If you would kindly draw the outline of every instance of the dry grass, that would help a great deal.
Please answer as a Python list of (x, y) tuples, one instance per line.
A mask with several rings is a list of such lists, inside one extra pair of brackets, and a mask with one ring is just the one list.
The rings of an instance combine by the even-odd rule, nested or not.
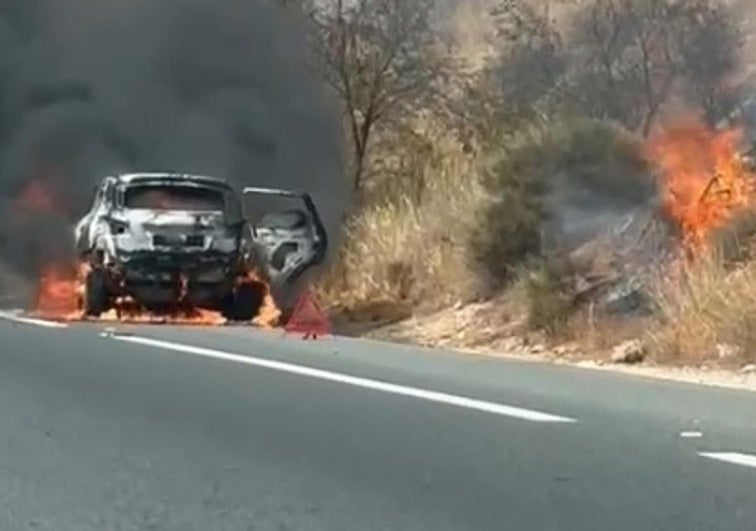
[(382, 307), (381, 315), (372, 319), (390, 319), (394, 313), (401, 317), (410, 309), (439, 307), (468, 297), (476, 291), (476, 281), (469, 269), (466, 246), (472, 220), (471, 212), (477, 208), (483, 194), (480, 182), (479, 162), (474, 155), (467, 154), (453, 133), (440, 122), (426, 116), (415, 121), (412, 127), (384, 140), (373, 162), (378, 174), (367, 206), (347, 223), (344, 242), (339, 258), (320, 284), (320, 296), (332, 306), (353, 309)]
[(606, 315), (593, 310), (588, 306), (573, 314), (569, 321), (565, 334), (559, 338), (561, 343), (575, 344), (579, 346), (580, 357), (605, 361), (609, 359), (612, 349), (625, 341), (643, 338), (655, 321), (650, 317), (638, 316)]
[(552, 268), (543, 265), (530, 271), (526, 277), (525, 286), (527, 296), (528, 324), (531, 329), (543, 331), (550, 337), (563, 336), (566, 332), (571, 318), (575, 311), (574, 296), (567, 278), (561, 275)]
[(416, 118), (410, 127), (393, 131), (374, 147), (367, 204), (348, 221), (339, 257), (320, 284), (320, 297), (332, 307), (360, 321), (391, 321), (485, 295), (493, 296), (502, 290), (521, 294), (521, 309), (531, 312), (530, 326), (558, 334), (574, 310), (563, 285), (529, 266), (529, 258), (540, 255), (540, 197), (548, 180), (558, 171), (570, 171), (576, 180), (616, 193), (640, 188), (634, 148), (612, 125), (591, 121), (558, 122), (548, 127), (530, 127), (502, 139), (503, 144), (483, 150), (483, 155), (467, 149), (443, 120), (429, 114)]
[[(650, 332), (651, 344), (659, 361), (677, 363), (699, 363), (716, 360), (726, 363), (741, 363), (754, 360), (756, 351), (756, 261), (745, 262), (731, 268), (718, 255), (699, 260), (695, 265), (684, 267), (680, 274), (673, 275), (659, 286), (657, 299), (660, 311), (659, 323)], [(732, 352), (738, 352), (727, 359), (719, 359), (724, 345)]]

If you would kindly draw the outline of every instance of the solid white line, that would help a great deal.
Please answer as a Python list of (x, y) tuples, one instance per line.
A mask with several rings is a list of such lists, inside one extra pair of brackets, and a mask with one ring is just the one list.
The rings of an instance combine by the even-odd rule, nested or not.
[(0, 314), (0, 320), (15, 322), (48, 328), (66, 328), (69, 326), (63, 323), (39, 319), (23, 317), (15, 313), (3, 311)]
[(752, 468), (756, 468), (756, 456), (752, 455), (734, 452), (699, 452), (700, 456), (729, 463)]
[(251, 357), (205, 348), (135, 336), (115, 336), (111, 339), (210, 358), (266, 368), (279, 371), (328, 381), (431, 401), (534, 422), (549, 423), (569, 423), (576, 422), (574, 419), (511, 406), (412, 387), (384, 382), (366, 378), (350, 376), (345, 374), (261, 358)]

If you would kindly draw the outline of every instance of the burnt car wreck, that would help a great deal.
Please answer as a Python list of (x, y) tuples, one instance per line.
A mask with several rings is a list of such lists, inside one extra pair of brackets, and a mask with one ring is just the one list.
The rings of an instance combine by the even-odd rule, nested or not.
[[(150, 312), (169, 312), (179, 308), (190, 307), (219, 311), (229, 320), (248, 321), (256, 316), (268, 291), (285, 314), (294, 292), (307, 271), (323, 262), (327, 246), (326, 234), (313, 202), (308, 195), (275, 189), (247, 188), (242, 195), (221, 178), (169, 173), (141, 173), (105, 177), (99, 185), (90, 211), (74, 226), (76, 249), (80, 261), (88, 265), (82, 302), (86, 316), (96, 317), (112, 309), (120, 298), (128, 297)], [(246, 197), (258, 200), (263, 212), (253, 209), (256, 215), (252, 222), (244, 211)], [(270, 198), (287, 199), (288, 208), (272, 212)]]

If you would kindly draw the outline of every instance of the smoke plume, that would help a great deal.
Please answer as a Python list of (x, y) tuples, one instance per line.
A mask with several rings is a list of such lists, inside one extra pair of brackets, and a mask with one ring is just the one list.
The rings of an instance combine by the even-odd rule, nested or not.
[[(277, 9), (252, 0), (128, 0), (4, 0), (0, 6), (0, 261), (29, 272), (68, 247), (72, 222), (92, 201), (92, 186), (108, 173), (134, 171), (178, 171), (223, 176), (238, 186), (249, 184), (306, 190), (312, 194), (331, 232), (335, 232), (347, 200), (348, 187), (341, 173), (339, 113), (324, 96), (307, 63), (303, 26)], [(40, 183), (36, 194), (29, 190), (30, 183)]]

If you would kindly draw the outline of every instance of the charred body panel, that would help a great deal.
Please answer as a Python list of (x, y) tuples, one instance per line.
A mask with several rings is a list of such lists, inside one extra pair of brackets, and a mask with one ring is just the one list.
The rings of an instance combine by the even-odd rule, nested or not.
[[(110, 308), (115, 298), (127, 295), (146, 307), (155, 310), (187, 303), (197, 307), (224, 311), (229, 318), (248, 320), (250, 308), (261, 303), (262, 295), (238, 289), (239, 281), (252, 272), (276, 285), (276, 292), (285, 292), (287, 283), (301, 276), (302, 272), (321, 261), (325, 250), (324, 232), (311, 200), (296, 223), (284, 223), (286, 229), (275, 224), (255, 226), (244, 218), (242, 197), (223, 180), (210, 177), (167, 173), (163, 174), (131, 174), (105, 178), (99, 186), (91, 209), (75, 227), (76, 246), (80, 258), (89, 262), (96, 280), (86, 285), (103, 294), (91, 293), (84, 300), (90, 314), (97, 314)], [(302, 197), (290, 192), (274, 190), (268, 192), (288, 197)], [(273, 214), (282, 223), (291, 213)]]
[(249, 218), (253, 233), (253, 252), (258, 262), (266, 264), (264, 270), (272, 292), (279, 306), (284, 312), (293, 309), (302, 286), (309, 281), (305, 273), (322, 264), (325, 259), (328, 245), (327, 234), (310, 194), (266, 188), (248, 187), (243, 190)]

